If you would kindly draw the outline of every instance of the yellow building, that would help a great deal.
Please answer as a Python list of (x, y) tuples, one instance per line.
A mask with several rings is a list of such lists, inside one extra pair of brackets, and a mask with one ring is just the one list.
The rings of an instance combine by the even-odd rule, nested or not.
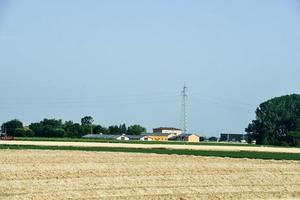
[(190, 142), (200, 142), (200, 137), (197, 135), (193, 134), (189, 134), (187, 137), (187, 141)]
[(198, 135), (194, 134), (180, 134), (182, 135), (175, 136), (170, 138), (170, 140), (184, 141), (187, 142), (200, 142), (200, 137)]

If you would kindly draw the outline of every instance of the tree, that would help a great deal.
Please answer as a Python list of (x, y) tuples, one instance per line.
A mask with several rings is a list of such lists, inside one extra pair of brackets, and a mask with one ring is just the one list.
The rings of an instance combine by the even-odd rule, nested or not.
[(292, 131), (287, 134), (287, 135), (290, 147), (291, 146), (300, 146), (300, 132), (298, 131)]
[(127, 133), (127, 129), (125, 123), (124, 123), (120, 125), (119, 128), (120, 129), (120, 133), (125, 134)]
[(140, 135), (145, 132), (146, 132), (146, 128), (143, 127), (139, 125), (131, 125), (133, 126), (129, 126), (127, 132), (129, 135)]
[(200, 135), (199, 140), (200, 142), (205, 141), (206, 138), (201, 136)]
[(64, 137), (77, 138), (81, 137), (83, 134), (83, 129), (81, 125), (77, 123), (73, 123), (72, 121), (66, 121), (63, 126), (65, 131), (65, 133)]
[(84, 126), (91, 126), (92, 125), (94, 121), (92, 117), (90, 116), (86, 116), (82, 118), (81, 121), (81, 125)]
[(29, 129), (31, 129), (34, 133), (35, 136), (41, 137), (43, 135), (42, 133), (43, 129), (43, 125), (40, 123), (32, 123), (29, 125)]
[(83, 130), (83, 134), (89, 134), (93, 133), (93, 123), (94, 121), (92, 117), (90, 116), (86, 116), (81, 119), (81, 123)]
[(16, 119), (14, 119), (9, 121), (8, 121), (2, 124), (1, 128), (2, 132), (6, 132), (6, 134), (12, 136), (17, 136), (15, 135), (16, 133), (16, 129), (21, 128), (23, 128), (23, 124), (20, 120)]
[(113, 125), (111, 126), (109, 126), (108, 129), (109, 134), (120, 134), (121, 133), (120, 130), (119, 126)]
[(101, 125), (93, 124), (94, 119), (90, 116), (86, 116), (81, 119), (81, 124), (70, 121), (66, 121), (64, 122), (60, 119), (48, 119), (46, 118), (39, 122), (31, 123), (29, 127), (23, 128), (23, 123), (16, 119), (3, 123), (1, 128), (4, 133), (6, 131), (9, 135), (19, 137), (62, 137), (79, 138), (84, 135), (92, 133), (95, 134), (114, 134), (116, 135), (125, 133), (126, 134), (130, 134), (139, 135), (144, 132), (146, 132), (145, 128), (139, 125), (134, 125), (127, 128), (125, 123), (119, 125), (112, 125), (107, 128)]
[(255, 140), (257, 144), (287, 145), (294, 146), (299, 145), (297, 142), (299, 138), (299, 134), (296, 132), (300, 132), (300, 95), (294, 94), (274, 98), (267, 101), (259, 105), (259, 106), (256, 110), (256, 119), (251, 122), (246, 129), (247, 134), (248, 138), (248, 142)]
[(212, 142), (214, 142), (218, 141), (218, 138), (213, 136), (214, 137), (209, 137), (208, 140)]
[(65, 129), (66, 134), (71, 133), (73, 131), (72, 128), (74, 123), (72, 122), (74, 121), (65, 121), (65, 123), (63, 125), (64, 131)]
[(58, 120), (54, 119), (49, 119), (45, 118), (44, 120), (40, 122), (43, 126), (50, 126), (54, 128), (62, 128), (63, 124), (61, 119)]
[(32, 137), (34, 136), (34, 132), (30, 129), (26, 128), (17, 128), (15, 131), (15, 135), (13, 136), (18, 137)]
[(107, 134), (108, 133), (108, 129), (104, 127), (101, 126), (101, 125), (97, 125), (93, 127), (93, 132), (94, 134), (98, 134), (102, 133), (103, 134)]
[(73, 136), (71, 137), (79, 137), (83, 136), (83, 131), (82, 126), (78, 123), (74, 123), (76, 124), (73, 124), (72, 128), (73, 132)]
[(64, 137), (65, 133), (65, 129), (64, 131), (63, 126), (62, 120), (50, 119), (44, 119), (44, 120), (38, 123), (33, 123), (29, 125), (29, 128), (34, 131), (35, 136), (42, 137)]

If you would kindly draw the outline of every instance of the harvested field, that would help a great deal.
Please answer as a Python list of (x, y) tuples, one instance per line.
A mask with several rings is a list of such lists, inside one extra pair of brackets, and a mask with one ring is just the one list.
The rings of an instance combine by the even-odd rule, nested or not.
[(49, 146), (67, 146), (90, 147), (110, 147), (133, 148), (142, 148), (147, 149), (152, 148), (156, 148), (179, 149), (198, 150), (221, 151), (250, 151), (261, 152), (294, 153), (300, 153), (300, 148), (273, 147), (266, 147), (244, 146), (222, 146), (206, 145), (200, 146), (202, 145), (187, 145), (165, 144), (151, 144), (151, 142), (148, 144), (141, 144), (119, 143), (108, 143), (86, 142), (67, 142), (45, 141), (15, 141), (17, 140), (10, 141), (1, 141), (0, 139), (0, 144), (17, 145), (26, 145)]
[(285, 161), (238, 159), (189, 156), (123, 153), (99, 152), (68, 151), (29, 150), (0, 150), (0, 199), (120, 199), (247, 199), (300, 199), (300, 161)]

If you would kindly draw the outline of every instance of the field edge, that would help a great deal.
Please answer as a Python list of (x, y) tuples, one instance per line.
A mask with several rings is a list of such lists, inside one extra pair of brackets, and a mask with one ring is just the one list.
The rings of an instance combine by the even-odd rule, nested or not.
[(84, 151), (90, 151), (113, 152), (137, 153), (152, 153), (156, 154), (181, 155), (206, 156), (215, 157), (242, 158), (254, 159), (275, 160), (300, 160), (300, 154), (296, 153), (269, 152), (240, 151), (221, 151), (199, 150), (178, 149), (158, 148), (152, 148), (148, 149), (140, 148), (135, 148), (113, 147), (87, 147), (65, 146), (52, 146), (30, 145), (24, 145), (4, 144), (0, 144), (0, 150), (6, 149), (21, 150), (31, 149), (42, 150), (61, 150)]

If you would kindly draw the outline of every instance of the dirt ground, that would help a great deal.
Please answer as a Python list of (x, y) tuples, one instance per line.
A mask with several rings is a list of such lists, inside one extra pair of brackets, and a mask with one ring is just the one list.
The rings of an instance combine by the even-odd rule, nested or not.
[(178, 199), (260, 199), (300, 199), (300, 161), (283, 161), (244, 159), (220, 158), (193, 156), (165, 155), (129, 153), (95, 152), (71, 151), (28, 150), (0, 150), (0, 199), (51, 199), (55, 200), (66, 199)]
[(300, 148), (273, 147), (239, 146), (227, 146), (205, 145), (189, 145), (167, 144), (151, 144), (151, 142), (148, 144), (141, 144), (119, 143), (108, 143), (86, 142), (66, 142), (44, 141), (18, 141), (14, 140), (10, 141), (0, 140), (0, 145), (3, 144), (29, 145), (50, 146), (68, 146), (91, 147), (112, 147), (135, 148), (157, 148), (180, 149), (202, 150), (219, 151), (245, 151), (268, 152), (273, 152), (296, 153), (300, 153)]

